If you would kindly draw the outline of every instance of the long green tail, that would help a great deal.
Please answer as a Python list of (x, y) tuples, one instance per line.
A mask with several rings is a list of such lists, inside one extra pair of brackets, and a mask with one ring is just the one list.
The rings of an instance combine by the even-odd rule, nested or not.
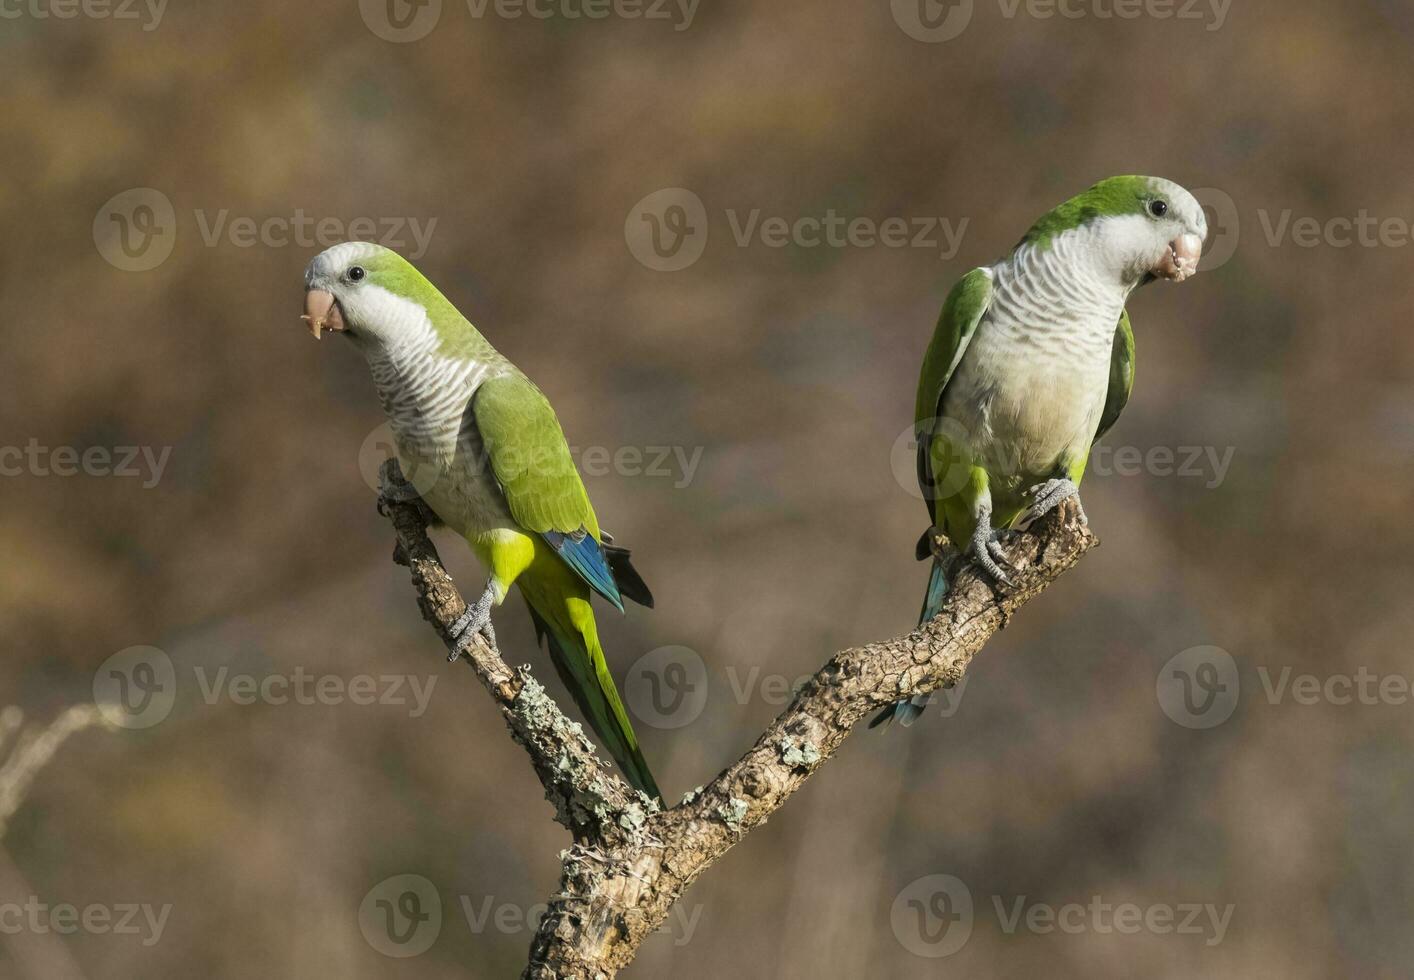
[(568, 634), (554, 627), (531, 606), (530, 612), (538, 634), (546, 639), (552, 661), (561, 679), (572, 695), (581, 712), (634, 788), (662, 802), (663, 798), (643, 755), (596, 636), (585, 637), (579, 634)]
[[(948, 590), (948, 585), (943, 564), (935, 559), (932, 563), (929, 581), (919, 621), (920, 625), (929, 621), (939, 613)], [(931, 699), (931, 695), (921, 695), (910, 700), (901, 701), (890, 707), (883, 709), (870, 723), (871, 729), (889, 720), (895, 720), (907, 727), (921, 715)]]

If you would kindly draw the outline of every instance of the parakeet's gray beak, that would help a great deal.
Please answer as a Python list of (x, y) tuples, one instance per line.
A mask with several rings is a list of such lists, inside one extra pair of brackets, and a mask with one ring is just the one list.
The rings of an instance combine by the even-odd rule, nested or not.
[(1158, 264), (1152, 271), (1154, 275), (1176, 282), (1182, 282), (1197, 272), (1202, 252), (1202, 239), (1194, 233), (1185, 233), (1172, 242)]
[(315, 339), (319, 339), (323, 328), (335, 331), (343, 331), (347, 329), (339, 306), (333, 294), (324, 290), (311, 289), (306, 292), (305, 303), (305, 312), (301, 317), (307, 324)]

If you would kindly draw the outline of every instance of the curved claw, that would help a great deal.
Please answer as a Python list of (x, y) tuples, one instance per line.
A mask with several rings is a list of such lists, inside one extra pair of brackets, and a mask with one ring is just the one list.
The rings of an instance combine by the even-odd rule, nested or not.
[(977, 562), (992, 579), (999, 584), (1010, 585), (1010, 581), (1002, 567), (1002, 563), (1011, 564), (999, 540), (1000, 532), (991, 528), (989, 523), (979, 523), (974, 533), (970, 550)]
[(987, 549), (990, 555), (996, 560), (998, 564), (1010, 567), (1014, 567), (1009, 558), (999, 539), (999, 535), (994, 532), (994, 536), (987, 541)]
[(979, 564), (996, 583), (1009, 586), (1011, 582), (1002, 569), (990, 556), (984, 553), (980, 553), (976, 556)]
[(1078, 495), (1072, 498), (1078, 515), (1079, 520), (1082, 526), (1088, 527), (1088, 517), (1085, 511)]
[(1035, 499), (1021, 519), (1014, 524), (1016, 530), (1025, 531), (1064, 501), (1074, 499), (1082, 523), (1088, 525), (1088, 521), (1080, 504), (1078, 486), (1068, 478), (1053, 478), (1033, 488), (1031, 492)]

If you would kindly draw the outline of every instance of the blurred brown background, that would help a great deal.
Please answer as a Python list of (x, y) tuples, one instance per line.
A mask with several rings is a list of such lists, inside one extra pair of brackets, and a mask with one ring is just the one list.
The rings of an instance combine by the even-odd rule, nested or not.
[[(0, 465), (0, 700), (40, 724), (112, 685), (165, 714), (147, 728), (76, 733), (39, 777), (2, 841), (0, 976), (21, 978), (502, 977), (519, 973), (530, 935), (523, 918), (553, 891), (565, 835), (470, 671), (449, 665), (417, 608), (363, 474), (377, 463), (380, 411), (362, 359), (337, 337), (316, 345), (298, 324), (303, 267), (322, 246), (288, 227), (298, 216), (418, 252), (404, 218), (434, 227), (417, 264), (550, 395), (576, 448), (641, 449), (586, 480), (603, 522), (634, 551), (659, 608), (601, 615), (604, 639), (660, 782), (675, 799), (736, 757), (780, 708), (780, 689), (843, 646), (907, 630), (916, 617), (926, 572), (911, 556), (926, 517), (895, 445), (908, 426), (918, 363), (945, 290), (961, 272), (1005, 253), (1038, 214), (1110, 173), (1158, 173), (1204, 191), (1231, 258), (1181, 287), (1153, 286), (1131, 300), (1140, 357), (1134, 399), (1109, 441), (1150, 462), (1090, 474), (1084, 501), (1103, 544), (980, 656), (952, 716), (856, 736), (789, 806), (705, 877), (629, 977), (1167, 976), (1414, 976), (1410, 663), (1414, 334), (1410, 334), (1414, 11), (1403, 1), (1178, 4), (1068, 0), (1069, 18), (1041, 3), (977, 0), (960, 36), (957, 0), (731, 2), (591, 20), (555, 4), (548, 18), (383, 1), (86, 8), (26, 0), (0, 18), (0, 332)], [(754, 209), (760, 217), (967, 222), (955, 256), (936, 227), (928, 247), (736, 241)], [(674, 272), (642, 262), (640, 201), (665, 187), (691, 190), (706, 210), (701, 258)], [(1156, 692), (1169, 659), (1200, 645), (1228, 652), (1238, 677), (1192, 670), (1198, 699), (1228, 698), (1226, 721), (1192, 728)], [(655, 719), (634, 664), (665, 646), (649, 663), (705, 664), (687, 718)], [(57, 929), (53, 905), (167, 911), (162, 930)], [(562, 693), (516, 599), (496, 614), (503, 650)], [(958, 898), (928, 890), (935, 874), (962, 881), (974, 906), (966, 943), (946, 949)], [(149, 452), (70, 476), (58, 447)], [(440, 538), (443, 554), (468, 591), (483, 574), (456, 540)], [(1066, 913), (1073, 929), (1011, 923), (1018, 902)], [(1190, 905), (1232, 910), (1220, 933), (1204, 911), (1184, 933), (1160, 927)], [(326, 684), (316, 703), (279, 703), (282, 678)], [(1122, 931), (1092, 901), (1150, 912), (1150, 925)], [(408, 703), (355, 704), (356, 677)], [(1338, 703), (1362, 669), (1384, 695)], [(238, 675), (267, 687), (248, 705), (229, 686)], [(700, 462), (648, 468), (660, 445)]]

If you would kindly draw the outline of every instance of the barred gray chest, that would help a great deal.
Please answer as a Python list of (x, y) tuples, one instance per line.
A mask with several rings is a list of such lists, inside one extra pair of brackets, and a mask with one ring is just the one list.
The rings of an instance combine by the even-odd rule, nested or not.
[(438, 516), (450, 527), (466, 536), (513, 525), (503, 494), (496, 483), (469, 407), (476, 390), (496, 369), (490, 364), (474, 360), (446, 358), (436, 352), (436, 337), (425, 337), (369, 354), (370, 370), (397, 445), (405, 474)]
[(1125, 291), (1092, 275), (1086, 262), (1076, 260), (1071, 250), (1084, 244), (1061, 239), (1042, 253), (1025, 247), (993, 270), (993, 298), (948, 388), (943, 413), (961, 426), (971, 451), (1002, 484), (1022, 485), (1052, 475), (1055, 469), (1088, 449), (1103, 410), (1114, 334), (1126, 297)]

